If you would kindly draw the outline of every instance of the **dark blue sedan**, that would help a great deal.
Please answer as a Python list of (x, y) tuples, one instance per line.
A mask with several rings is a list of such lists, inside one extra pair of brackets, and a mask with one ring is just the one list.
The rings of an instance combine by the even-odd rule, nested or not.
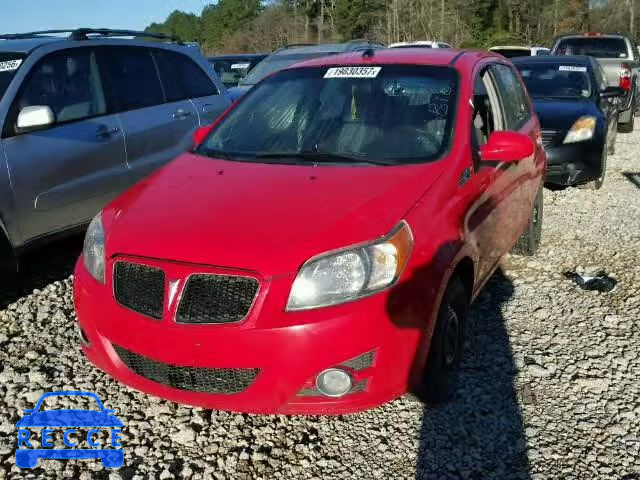
[(608, 87), (603, 70), (594, 58), (585, 56), (543, 56), (514, 58), (513, 62), (520, 72), (531, 97), (542, 128), (542, 139), (548, 160), (546, 183), (566, 186), (571, 185), (599, 189), (604, 181), (608, 155), (613, 153), (618, 119), (618, 99), (624, 92), (618, 87)]

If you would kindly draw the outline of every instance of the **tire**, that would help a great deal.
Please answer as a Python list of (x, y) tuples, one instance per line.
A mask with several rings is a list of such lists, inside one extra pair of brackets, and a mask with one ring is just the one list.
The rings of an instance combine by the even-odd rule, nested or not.
[(517, 255), (532, 256), (537, 252), (541, 239), (543, 216), (543, 188), (541, 187), (538, 192), (534, 201), (530, 218), (526, 229), (520, 237), (510, 252)]
[(469, 301), (469, 295), (459, 278), (455, 277), (449, 284), (443, 298), (438, 314), (430, 345), (426, 368), (421, 383), (418, 387), (416, 394), (421, 400), (429, 404), (441, 403), (449, 399), (454, 390), (463, 349), (467, 313)]
[(630, 133), (634, 131), (635, 112), (632, 110), (630, 113), (630, 118), (628, 122), (623, 123), (619, 122), (618, 125), (618, 132), (621, 133)]
[(581, 189), (595, 190), (599, 190), (603, 185), (606, 173), (607, 164), (607, 160), (608, 156), (606, 146), (603, 151), (600, 174), (598, 178), (588, 182), (580, 184), (576, 186)]

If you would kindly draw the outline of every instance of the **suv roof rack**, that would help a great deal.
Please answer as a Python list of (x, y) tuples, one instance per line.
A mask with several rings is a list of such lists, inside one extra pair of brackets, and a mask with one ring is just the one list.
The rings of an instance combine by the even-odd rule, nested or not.
[(89, 40), (91, 36), (114, 37), (140, 37), (151, 38), (161, 40), (166, 40), (182, 44), (182, 42), (177, 36), (149, 32), (130, 30), (123, 30), (100, 28), (80, 28), (76, 29), (46, 30), (29, 32), (12, 34), (4, 34), (0, 35), (0, 39), (8, 40), (34, 38), (42, 36), (66, 33), (70, 34), (66, 37), (70, 40)]

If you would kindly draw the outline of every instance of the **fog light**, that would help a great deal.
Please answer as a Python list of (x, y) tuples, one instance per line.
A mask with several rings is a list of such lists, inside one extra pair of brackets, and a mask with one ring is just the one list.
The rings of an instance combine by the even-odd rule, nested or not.
[(324, 395), (332, 397), (341, 397), (349, 392), (353, 385), (353, 380), (350, 374), (343, 370), (335, 368), (330, 368), (320, 373), (316, 379), (316, 388)]

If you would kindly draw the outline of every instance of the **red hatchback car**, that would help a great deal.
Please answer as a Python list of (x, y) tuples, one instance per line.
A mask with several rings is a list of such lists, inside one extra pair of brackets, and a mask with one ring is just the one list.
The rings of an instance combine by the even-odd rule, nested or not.
[(546, 162), (537, 121), (520, 78), (509, 61), (493, 53), (447, 50), (402, 49), (359, 52), (309, 61), (269, 76), (226, 112), (208, 131), (198, 131), (196, 147), (128, 190), (95, 217), (86, 235), (84, 252), (75, 269), (74, 294), (83, 351), (91, 361), (117, 379), (137, 389), (181, 403), (241, 412), (310, 414), (348, 413), (376, 406), (412, 390), (433, 401), (448, 397), (460, 358), (467, 308), (507, 251), (534, 254), (540, 240), (543, 177)]

